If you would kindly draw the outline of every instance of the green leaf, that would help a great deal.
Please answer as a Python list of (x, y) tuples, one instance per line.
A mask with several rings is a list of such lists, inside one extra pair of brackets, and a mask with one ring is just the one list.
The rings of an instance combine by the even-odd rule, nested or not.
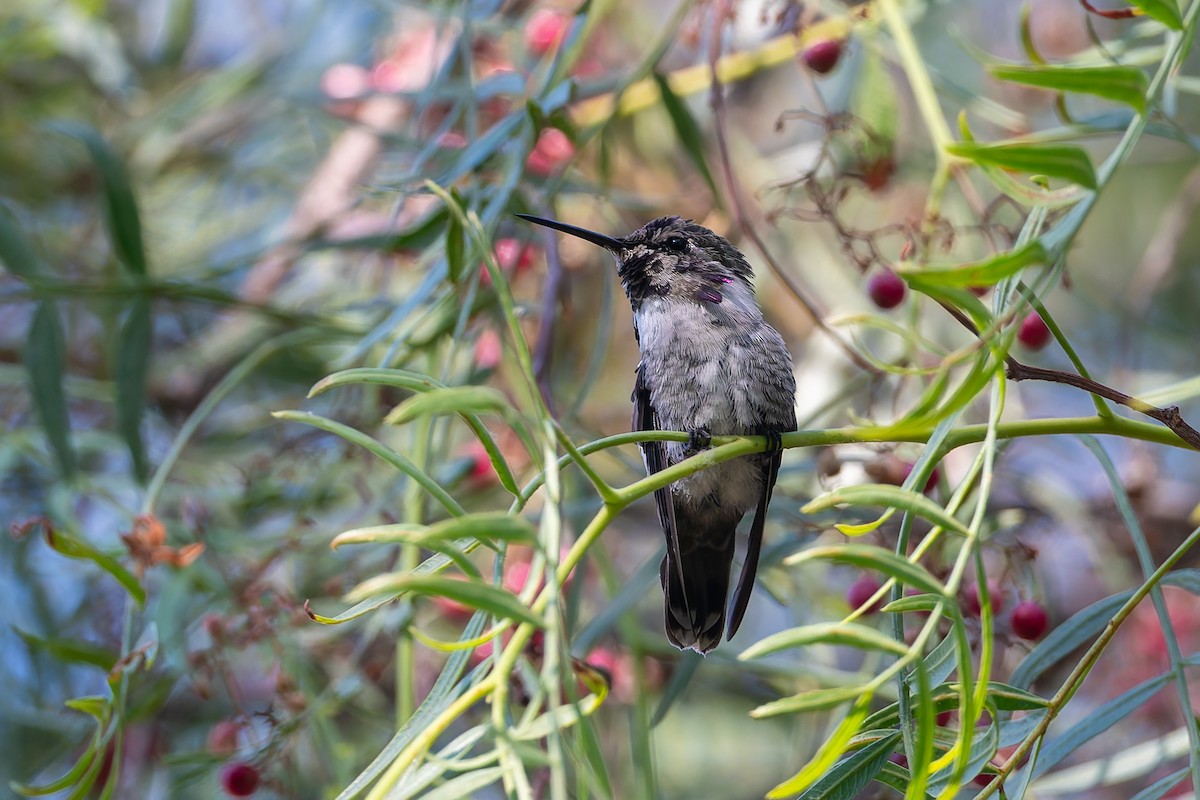
[(804, 692), (761, 705), (751, 711), (750, 716), (754, 718), (761, 718), (790, 713), (802, 713), (833, 708), (856, 699), (863, 691), (863, 686), (856, 685), (813, 690)]
[(94, 666), (107, 672), (116, 664), (118, 657), (116, 653), (107, 648), (80, 640), (50, 637), (41, 637), (22, 630), (14, 626), (13, 630), (29, 647), (47, 652), (57, 660), (68, 663)]
[(1144, 113), (1146, 109), (1147, 80), (1142, 70), (1135, 67), (1112, 65), (1075, 67), (1071, 66), (1035, 66), (1000, 64), (987, 64), (986, 69), (994, 78), (1053, 91), (1089, 94), (1129, 105), (1140, 113)]
[(496, 413), (505, 416), (513, 414), (515, 410), (501, 392), (490, 387), (480, 386), (460, 386), (435, 389), (408, 399), (391, 411), (385, 418), (386, 423), (394, 425), (404, 424), (425, 415)]
[(714, 199), (719, 202), (720, 195), (707, 163), (702, 132), (687, 106), (672, 90), (666, 78), (656, 72), (651, 75), (658, 86), (663, 105), (671, 120), (677, 136), (685, 151), (708, 186)]
[(476, 581), (417, 575), (410, 573), (394, 573), (377, 576), (361, 583), (347, 595), (347, 602), (355, 602), (380, 594), (396, 597), (409, 593), (423, 595), (447, 597), (473, 608), (486, 611), (497, 617), (511, 619), (541, 627), (543, 623), (540, 617), (533, 614), (514, 594), (504, 589)]
[(38, 304), (32, 320), (23, 354), (23, 358), (29, 376), (31, 393), (39, 420), (54, 453), (62, 475), (68, 479), (73, 476), (76, 468), (76, 458), (70, 442), (70, 424), (63, 382), (66, 358), (64, 337), (56, 305), (49, 299)]
[(1034, 778), (1044, 774), (1084, 744), (1099, 735), (1108, 731), (1121, 720), (1153, 698), (1174, 677), (1169, 673), (1145, 681), (1095, 709), (1084, 719), (1056, 737), (1044, 743), (1033, 771)]
[(876, 570), (896, 579), (902, 583), (928, 593), (943, 594), (945, 590), (944, 586), (924, 568), (905, 559), (888, 550), (866, 545), (849, 544), (845, 545), (812, 547), (783, 559), (786, 565), (793, 566), (812, 560), (823, 559), (852, 564), (863, 569)]
[(101, 722), (107, 721), (112, 711), (112, 701), (110, 697), (99, 695), (90, 696), (82, 696), (68, 699), (63, 704), (68, 708), (86, 714)]
[(970, 535), (968, 529), (938, 504), (922, 494), (906, 490), (900, 487), (882, 484), (863, 484), (836, 489), (816, 497), (801, 509), (805, 515), (827, 510), (839, 505), (865, 505), (889, 507), (912, 513), (946, 529), (951, 532), (966, 536)]
[(673, 671), (670, 679), (664, 689), (663, 694), (650, 723), (651, 728), (656, 727), (667, 715), (673, 705), (689, 684), (704, 659), (699, 653), (690, 650), (683, 653)]
[(869, 692), (861, 695), (850, 712), (826, 740), (812, 759), (795, 775), (772, 789), (766, 796), (771, 800), (778, 800), (800, 792), (810, 787), (825, 774), (844, 751), (852, 736), (860, 730), (864, 719), (867, 715), (873, 695)]
[(887, 762), (901, 736), (900, 732), (896, 731), (880, 738), (841, 760), (820, 779), (800, 795), (796, 800), (852, 800), (873, 780)]
[(475, 796), (477, 792), (496, 782), (502, 778), (506, 768), (501, 766), (492, 766), (465, 773), (445, 782), (435, 789), (422, 795), (424, 800), (460, 800), (460, 798)]
[(536, 531), (530, 522), (522, 517), (501, 512), (486, 512), (449, 519), (431, 526), (402, 523), (368, 527), (350, 530), (335, 537), (331, 545), (335, 548), (344, 544), (383, 543), (403, 542), (432, 548), (437, 544), (464, 538), (482, 541), (503, 542), (532, 542), (536, 540)]
[(1191, 767), (1184, 768), (1165, 776), (1136, 794), (1129, 800), (1159, 800), (1164, 797), (1177, 785), (1181, 783), (1191, 775)]
[(134, 276), (145, 276), (148, 272), (139, 214), (129, 178), (124, 166), (98, 132), (89, 126), (73, 122), (58, 122), (51, 125), (52, 129), (83, 142), (99, 173), (104, 190), (106, 226), (118, 261)]
[(449, 279), (456, 284), (465, 273), (465, 258), (464, 254), (465, 244), (463, 226), (457, 215), (449, 215), (449, 220), (446, 230), (446, 238), (445, 249), (447, 261)]
[(1183, 30), (1183, 20), (1177, 4), (1174, 0), (1128, 0), (1130, 4), (1144, 11), (1146, 15), (1158, 21), (1173, 30)]
[(17, 226), (12, 214), (5, 206), (0, 205), (0, 263), (10, 272), (27, 280), (35, 277), (41, 269), (41, 262), (23, 234)]
[(116, 410), (118, 429), (131, 454), (135, 474), (139, 481), (145, 482), (148, 472), (148, 467), (141, 432), (141, 423), (145, 412), (146, 384), (153, 337), (152, 305), (146, 295), (138, 295), (120, 329), (116, 359)]
[(145, 603), (145, 592), (136, 577), (122, 566), (116, 559), (102, 552), (85, 542), (47, 525), (44, 529), (46, 542), (54, 550), (65, 557), (91, 561), (113, 577), (124, 587), (140, 606)]
[(934, 610), (943, 600), (942, 595), (935, 593), (922, 593), (922, 594), (906, 596), (888, 603), (880, 611), (887, 613), (903, 613), (917, 611), (923, 611), (928, 612)]
[(899, 268), (897, 272), (903, 277), (910, 275), (918, 276), (922, 286), (934, 285), (960, 287), (990, 286), (1032, 265), (1045, 263), (1046, 255), (1044, 248), (1038, 241), (1032, 241), (1017, 249), (1003, 253), (981, 261), (949, 267), (932, 266)]
[(991, 166), (1028, 174), (1038, 174), (1069, 181), (1089, 189), (1097, 189), (1097, 179), (1090, 158), (1083, 149), (1072, 145), (1048, 144), (1031, 144), (1015, 142), (984, 144), (960, 142), (947, 145), (946, 150), (949, 154), (961, 157), (984, 166)]
[(814, 644), (824, 644), (887, 652), (902, 656), (908, 652), (908, 646), (889, 637), (872, 628), (854, 623), (819, 623), (790, 629), (771, 635), (750, 646), (738, 656), (739, 660), (749, 660), (792, 648)]

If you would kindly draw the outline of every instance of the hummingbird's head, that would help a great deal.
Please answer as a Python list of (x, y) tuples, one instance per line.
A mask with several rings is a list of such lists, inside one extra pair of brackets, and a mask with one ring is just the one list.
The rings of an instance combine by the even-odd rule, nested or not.
[(656, 297), (688, 298), (713, 303), (721, 303), (723, 288), (736, 281), (746, 288), (750, 287), (752, 271), (744, 256), (723, 237), (693, 221), (671, 216), (654, 219), (623, 238), (616, 238), (553, 220), (518, 213), (524, 219), (578, 237), (609, 250), (617, 258), (619, 278), (636, 312), (643, 301)]

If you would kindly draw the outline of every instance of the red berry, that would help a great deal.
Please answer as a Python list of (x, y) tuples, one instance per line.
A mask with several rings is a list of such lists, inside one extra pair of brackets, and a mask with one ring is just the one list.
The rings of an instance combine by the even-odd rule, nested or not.
[(556, 11), (544, 8), (538, 10), (531, 15), (526, 24), (524, 32), (525, 42), (529, 51), (535, 55), (540, 56), (554, 48), (562, 39), (566, 32), (568, 23), (568, 17)]
[(254, 794), (260, 784), (260, 777), (258, 769), (250, 764), (236, 762), (223, 766), (220, 775), (220, 783), (226, 794), (232, 797), (248, 797)]
[(937, 714), (935, 720), (936, 724), (941, 727), (944, 727), (949, 724), (952, 714), (951, 710), (947, 710)]
[(805, 64), (809, 69), (818, 74), (826, 74), (833, 70), (839, 62), (843, 47), (843, 42), (838, 40), (822, 40), (811, 45), (804, 50), (802, 57)]
[(903, 280), (890, 270), (875, 273), (869, 280), (867, 288), (869, 297), (879, 308), (888, 309), (894, 308), (902, 302), (906, 294), (906, 286)]
[(1037, 601), (1028, 600), (1020, 603), (1013, 609), (1011, 617), (1012, 630), (1019, 637), (1026, 640), (1035, 640), (1043, 636), (1048, 627), (1048, 616), (1044, 608)]
[(902, 767), (907, 768), (908, 766), (908, 762), (905, 754), (899, 753), (892, 753), (889, 757), (889, 761)]
[(1051, 333), (1047, 325), (1037, 312), (1031, 312), (1021, 323), (1017, 338), (1023, 346), (1031, 350), (1040, 350), (1048, 344), (1051, 338)]
[[(847, 592), (846, 599), (847, 605), (853, 610), (857, 610), (867, 603), (876, 592), (881, 588), (881, 584), (871, 575), (863, 575), (850, 586)], [(882, 598), (865, 610), (868, 614), (877, 612), (883, 605)]]
[(994, 773), (981, 772), (972, 780), (975, 784), (981, 787), (987, 787), (996, 777)]
[[(981, 612), (981, 600), (978, 585), (969, 585), (964, 590), (964, 610), (971, 616), (979, 616)], [(993, 615), (1001, 613), (1003, 607), (1003, 598), (1001, 592), (1001, 588), (998, 583), (989, 580), (988, 585), (989, 600)]]

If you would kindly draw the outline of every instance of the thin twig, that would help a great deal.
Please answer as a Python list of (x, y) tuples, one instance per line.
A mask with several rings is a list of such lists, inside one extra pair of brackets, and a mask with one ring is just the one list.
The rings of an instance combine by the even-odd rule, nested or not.
[[(1104, 384), (1077, 374), (1061, 370), (1040, 368), (1021, 363), (1010, 355), (1005, 355), (1006, 378), (1012, 381), (1034, 380), (1069, 385), (1128, 408), (1160, 422), (1193, 448), (1200, 450), (1200, 433), (1183, 419), (1177, 406), (1162, 408), (1152, 405)], [(960, 310), (945, 303), (940, 303), (945, 310), (963, 326), (978, 337), (979, 331), (972, 321)]]

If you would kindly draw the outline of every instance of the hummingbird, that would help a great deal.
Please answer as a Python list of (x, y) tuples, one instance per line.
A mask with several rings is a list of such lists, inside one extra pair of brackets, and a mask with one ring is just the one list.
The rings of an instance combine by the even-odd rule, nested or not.
[(632, 307), (634, 334), (640, 353), (632, 396), (635, 431), (669, 430), (688, 433), (688, 442), (648, 442), (640, 444), (647, 473), (654, 474), (710, 447), (712, 435), (766, 435), (768, 451), (716, 464), (655, 491), (655, 502), (667, 547), (660, 569), (667, 637), (674, 646), (706, 654), (718, 645), (726, 626), (726, 608), (737, 527), (748, 510), (755, 509), (747, 549), (728, 619), (728, 639), (735, 634), (745, 614), (754, 583), (768, 507), (782, 460), (781, 433), (796, 429), (794, 363), (782, 337), (764, 318), (752, 285), (753, 272), (744, 255), (725, 238), (691, 220), (671, 215), (654, 219), (621, 239), (550, 219), (518, 213), (520, 218), (585, 240), (609, 251), (616, 259), (619, 279)]

